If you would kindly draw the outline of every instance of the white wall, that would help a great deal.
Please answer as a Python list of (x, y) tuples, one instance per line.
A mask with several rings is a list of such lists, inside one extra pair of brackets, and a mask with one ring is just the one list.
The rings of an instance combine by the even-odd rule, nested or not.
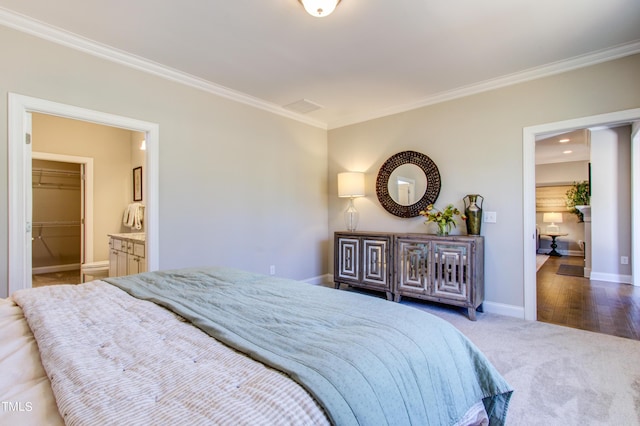
[[(6, 100), (8, 91), (20, 94), (159, 124), (160, 134), (159, 153), (159, 268), (173, 268), (191, 266), (220, 265), (267, 273), (270, 265), (275, 265), (277, 275), (297, 279), (309, 279), (325, 274), (328, 269), (327, 252), (327, 131), (138, 71), (0, 26), (0, 50), (3, 54), (0, 70), (0, 97)], [(0, 236), (0, 298), (7, 293), (7, 233)], [(0, 155), (0, 198), (7, 200), (7, 149), (2, 149)], [(0, 103), (0, 145), (7, 146), (7, 101)], [(7, 204), (0, 208), (0, 227), (7, 229)]]
[(451, 202), (460, 207), (465, 194), (478, 193), (485, 197), (484, 210), (497, 212), (497, 224), (482, 223), (482, 234), (485, 238), (485, 308), (523, 314), (524, 299), (523, 184), (523, 131), (524, 127), (640, 107), (640, 54), (629, 57), (431, 106), (330, 131), (329, 136), (329, 227), (331, 232), (344, 229), (342, 213), (346, 207), (346, 201), (337, 197), (336, 173), (347, 170), (366, 171), (368, 195), (355, 201), (360, 213), (360, 230), (406, 232), (426, 232), (422, 218), (402, 219), (390, 215), (378, 203), (374, 189), (378, 169), (389, 156), (405, 150), (416, 150), (430, 156), (439, 168), (442, 179), (442, 189), (436, 205), (440, 206)]
[[(630, 125), (611, 129), (591, 131), (592, 192), (591, 198), (592, 214), (592, 266), (591, 279), (598, 280), (630, 282), (631, 270), (631, 161), (631, 130)], [(629, 264), (623, 265), (620, 261), (621, 256), (626, 256), (629, 260)]]

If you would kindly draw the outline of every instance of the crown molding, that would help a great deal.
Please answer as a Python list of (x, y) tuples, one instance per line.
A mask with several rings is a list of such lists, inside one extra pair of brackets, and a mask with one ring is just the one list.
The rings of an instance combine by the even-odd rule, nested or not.
[(175, 82), (182, 84), (225, 98), (260, 109), (322, 129), (327, 129), (326, 123), (287, 110), (280, 106), (216, 84), (194, 76), (109, 46), (99, 43), (78, 35), (31, 18), (0, 7), (0, 25), (8, 27), (64, 46), (144, 72)]
[(439, 93), (419, 101), (381, 110), (373, 114), (347, 117), (343, 120), (339, 120), (328, 124), (328, 129), (333, 129), (409, 111), (431, 105), (517, 84), (601, 63), (640, 53), (640, 40), (582, 55), (515, 73), (452, 90)]
[(640, 40), (560, 61), (448, 91), (438, 93), (416, 102), (383, 109), (373, 114), (352, 115), (332, 122), (328, 124), (301, 114), (295, 113), (280, 106), (216, 84), (194, 76), (92, 40), (0, 7), (0, 25), (8, 27), (104, 59), (175, 82), (285, 117), (325, 130), (330, 130), (413, 110), (432, 105), (557, 74), (640, 53)]

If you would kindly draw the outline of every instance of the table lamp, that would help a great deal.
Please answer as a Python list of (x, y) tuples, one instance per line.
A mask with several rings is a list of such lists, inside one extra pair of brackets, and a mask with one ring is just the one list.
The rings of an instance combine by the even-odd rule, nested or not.
[(559, 227), (556, 223), (562, 223), (563, 221), (562, 217), (562, 213), (550, 212), (552, 213), (543, 213), (543, 222), (551, 224), (547, 226), (547, 233), (556, 233), (560, 232)]
[(344, 172), (338, 174), (338, 196), (342, 198), (350, 197), (349, 207), (345, 212), (345, 223), (348, 231), (354, 231), (356, 230), (359, 218), (359, 214), (354, 205), (354, 197), (361, 197), (365, 195), (365, 186), (364, 173), (356, 172)]

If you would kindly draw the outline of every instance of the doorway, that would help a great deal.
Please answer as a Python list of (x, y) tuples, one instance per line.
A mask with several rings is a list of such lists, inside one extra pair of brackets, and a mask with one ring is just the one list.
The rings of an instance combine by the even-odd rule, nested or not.
[(84, 260), (85, 235), (84, 230), (84, 201), (85, 197), (84, 168), (83, 163), (56, 161), (38, 158), (37, 152), (32, 155), (32, 196), (33, 216), (32, 275), (34, 287), (51, 283), (66, 283), (75, 284), (79, 282), (79, 269)]
[[(76, 284), (80, 283), (80, 264), (93, 261), (94, 231), (93, 204), (94, 158), (35, 151), (32, 154), (32, 208), (33, 212), (32, 283), (34, 287), (61, 283)], [(55, 248), (48, 247), (47, 236), (55, 238)], [(68, 261), (69, 253), (78, 250), (75, 261)], [(79, 207), (68, 208), (71, 202)], [(69, 240), (77, 234), (77, 241)], [(77, 171), (69, 175), (68, 169)], [(56, 192), (65, 198), (58, 199)], [(59, 260), (52, 265), (51, 259)], [(44, 257), (44, 263), (42, 258), (37, 259), (39, 255)], [(39, 196), (45, 198), (38, 201)]]
[(8, 151), (9, 165), (9, 239), (8, 284), (7, 293), (11, 295), (15, 290), (32, 287), (31, 271), (31, 247), (33, 232), (33, 221), (31, 215), (31, 113), (41, 113), (145, 133), (146, 148), (145, 155), (146, 168), (143, 172), (147, 210), (146, 221), (148, 270), (158, 270), (158, 152), (159, 128), (157, 124), (53, 102), (45, 100), (9, 93), (9, 147)]
[[(524, 318), (535, 321), (537, 317), (537, 308), (536, 263), (535, 259), (537, 235), (536, 231), (535, 202), (535, 141), (537, 136), (559, 132), (569, 132), (577, 129), (637, 123), (640, 119), (640, 109), (628, 110), (530, 127), (523, 128), (523, 234), (524, 248), (523, 252), (524, 278)], [(632, 170), (632, 187), (635, 188), (632, 194), (632, 259), (633, 283), (637, 286), (640, 282), (639, 272), (640, 264), (638, 254), (640, 250), (640, 212), (638, 208), (640, 201), (640, 195), (637, 188), (640, 188), (640, 171), (636, 165)], [(640, 136), (636, 130), (632, 134), (632, 158), (636, 159), (640, 148)]]

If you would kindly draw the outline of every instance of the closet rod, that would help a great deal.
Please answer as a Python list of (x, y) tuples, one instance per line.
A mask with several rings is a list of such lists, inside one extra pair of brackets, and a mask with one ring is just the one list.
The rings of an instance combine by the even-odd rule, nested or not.
[(33, 183), (32, 187), (35, 189), (49, 189), (72, 190), (77, 190), (81, 189), (81, 186), (79, 185), (57, 184), (53, 183)]
[(72, 227), (79, 226), (81, 225), (81, 221), (45, 221), (43, 222), (33, 222), (33, 227), (49, 228), (54, 227)]

